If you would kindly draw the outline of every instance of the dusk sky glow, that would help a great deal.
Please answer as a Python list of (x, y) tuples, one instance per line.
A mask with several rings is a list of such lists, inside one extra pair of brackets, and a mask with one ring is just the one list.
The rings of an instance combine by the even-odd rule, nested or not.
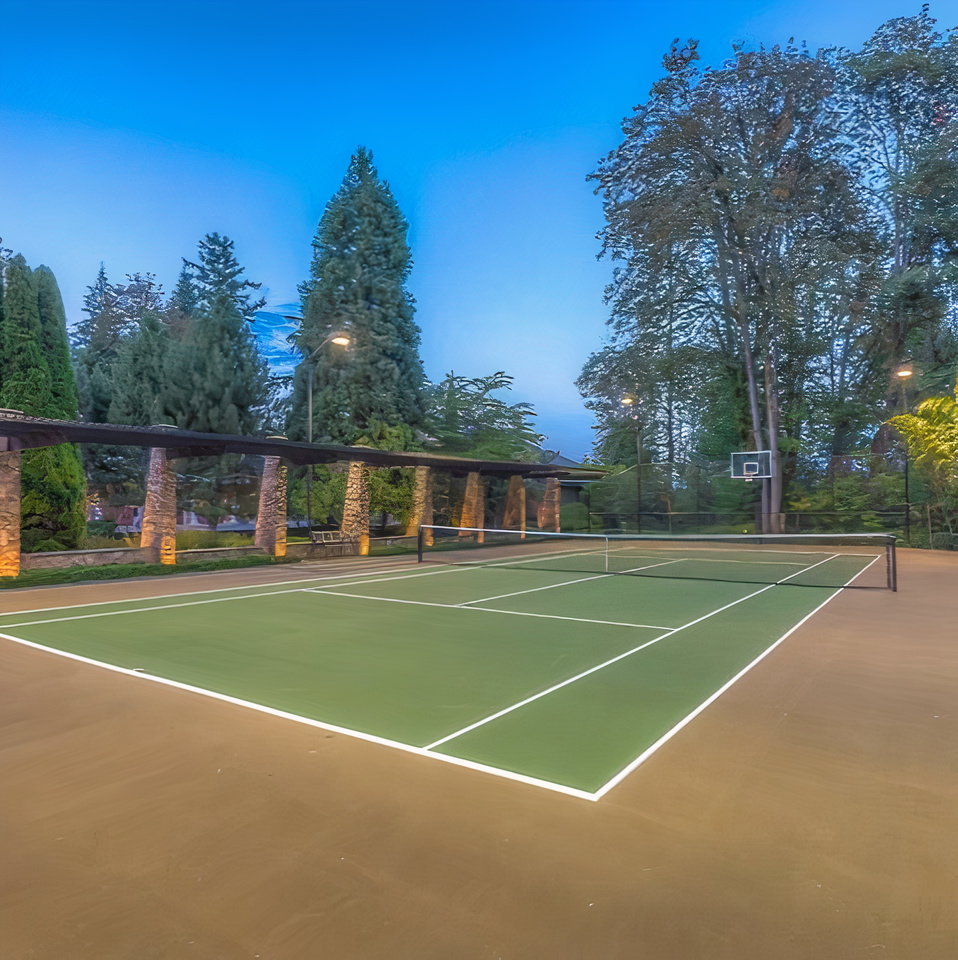
[[(511, 400), (534, 403), (547, 447), (579, 460), (592, 446), (591, 420), (573, 383), (588, 355), (603, 342), (607, 310), (601, 298), (613, 265), (597, 258), (603, 207), (585, 178), (621, 137), (620, 123), (647, 94), (673, 38), (699, 38), (703, 64), (721, 65), (737, 38), (755, 46), (806, 40), (810, 48), (859, 45), (887, 18), (918, 14), (921, 2), (868, 1), (670, 3), (514, 0), (509, 2), (213, 2), (5, 1), (0, 6), (0, 228), (3, 245), (55, 271), (71, 323), (80, 319), (83, 293), (103, 260), (111, 281), (149, 270), (171, 291), (184, 255), (193, 259), (201, 236), (214, 230), (233, 239), (237, 256), (273, 308), (298, 301), (296, 287), (308, 274), (313, 234), (325, 204), (337, 188), (356, 146), (367, 145), (409, 222), (414, 266), (408, 286), (416, 300), (426, 374), (435, 381), (451, 370), (470, 377), (504, 370), (516, 378)], [(958, 0), (938, 1), (929, 8), (941, 31), (958, 23)]]

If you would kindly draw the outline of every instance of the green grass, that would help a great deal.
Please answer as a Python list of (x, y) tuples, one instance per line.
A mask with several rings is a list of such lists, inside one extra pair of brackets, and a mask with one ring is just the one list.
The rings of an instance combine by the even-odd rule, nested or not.
[(0, 589), (6, 589), (145, 577), (161, 576), (232, 569), (292, 562), (296, 562), (294, 558), (278, 558), (266, 555), (254, 556), (230, 559), (198, 561), (173, 565), (154, 563), (128, 564), (111, 564), (100, 566), (77, 566), (65, 569), (46, 569), (24, 570), (16, 577), (0, 577)]

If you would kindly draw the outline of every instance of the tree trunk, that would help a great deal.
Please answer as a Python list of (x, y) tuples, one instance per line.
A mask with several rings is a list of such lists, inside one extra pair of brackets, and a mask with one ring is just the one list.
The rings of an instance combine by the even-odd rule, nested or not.
[(369, 468), (365, 463), (354, 461), (349, 464), (341, 531), (343, 538), (357, 544), (359, 555), (368, 555), (369, 547), (369, 504), (370, 500), (369, 483)]
[[(753, 437), (756, 452), (764, 449), (754, 359), (746, 325), (740, 323), (740, 333), (746, 371), (750, 412), (752, 420)], [(769, 532), (766, 528), (770, 502), (770, 483), (763, 479), (761, 489), (761, 511), (762, 521), (761, 528), (757, 532)]]
[(778, 443), (780, 414), (775, 352), (775, 345), (773, 340), (766, 355), (765, 370), (765, 385), (769, 446), (771, 454), (771, 470), (772, 476), (769, 481), (768, 514), (769, 529), (765, 532), (779, 534), (784, 532), (784, 515), (782, 511), (783, 488), (780, 455)]

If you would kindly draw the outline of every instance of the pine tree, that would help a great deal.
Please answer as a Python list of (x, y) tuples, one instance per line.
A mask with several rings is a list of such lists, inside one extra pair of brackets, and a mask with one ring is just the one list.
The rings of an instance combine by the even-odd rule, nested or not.
[(188, 263), (184, 260), (176, 285), (169, 299), (169, 306), (174, 307), (186, 315), (190, 315), (198, 305), (198, 295)]
[(46, 359), (50, 376), (50, 398), (49, 416), (73, 421), (78, 416), (78, 399), (75, 378), (71, 363), (64, 306), (55, 276), (48, 267), (41, 265), (34, 271), (38, 292), (38, 308), (42, 337), (42, 351)]
[(50, 403), (49, 372), (41, 350), (42, 337), (39, 314), (37, 281), (22, 255), (17, 255), (10, 262), (5, 272), (4, 312), (0, 336), (0, 368), (3, 372), (3, 382), (0, 391), (0, 406), (19, 410), (35, 416), (48, 416)]
[[(413, 264), (406, 238), (407, 224), (387, 184), (379, 179), (370, 152), (361, 147), (352, 158), (342, 185), (326, 207), (317, 230), (309, 280), (302, 285), (303, 321), (293, 340), (306, 361), (297, 369), (289, 431), (293, 436), (306, 436), (306, 377), (312, 365), (308, 359), (315, 354), (314, 407), (314, 438), (350, 443), (371, 430), (375, 422), (416, 427), (423, 423), (423, 369), (418, 353), (420, 332), (414, 321), (414, 301), (404, 287)], [(347, 352), (319, 348), (331, 333), (342, 328), (351, 340)]]
[(259, 289), (262, 285), (242, 277), (243, 269), (236, 260), (233, 241), (214, 232), (205, 236), (199, 243), (198, 263), (183, 259), (184, 266), (177, 286), (176, 305), (187, 313), (192, 313), (197, 309), (211, 311), (221, 296), (226, 295), (244, 320), (252, 322), (257, 311), (265, 305), (265, 298), (250, 302), (250, 291)]
[(179, 427), (204, 432), (237, 434), (254, 432), (258, 425), (258, 410), (266, 400), (268, 372), (266, 364), (259, 354), (252, 333), (234, 298), (224, 289), (208, 309), (201, 309), (189, 321), (184, 335), (171, 346), (165, 371), (166, 393), (164, 402), (166, 413)]
[(76, 325), (74, 332), (74, 342), (77, 346), (89, 343), (93, 333), (93, 329), (96, 318), (105, 313), (112, 299), (113, 288), (108, 279), (103, 262), (101, 261), (97, 277), (93, 284), (88, 287), (83, 299), (83, 310), (88, 316)]
[[(120, 357), (128, 352), (129, 344), (139, 337), (142, 317), (147, 314), (159, 314), (163, 307), (163, 291), (152, 273), (126, 275), (126, 284), (109, 284), (102, 265), (96, 282), (89, 287), (84, 302), (88, 318), (79, 325), (73, 343), (80, 418), (92, 422), (108, 422), (120, 407), (114, 407), (115, 376)], [(141, 472), (140, 453), (137, 449), (100, 444), (82, 446), (87, 478), (91, 487), (108, 498), (117, 493), (119, 502), (126, 503), (130, 495), (137, 498)], [(148, 407), (153, 400), (144, 396), (137, 402)], [(140, 419), (127, 420), (121, 416), (117, 422), (143, 423)]]
[(141, 317), (137, 334), (127, 338), (119, 345), (111, 379), (112, 390), (108, 418), (110, 422), (145, 426), (165, 422), (166, 369), (169, 357), (170, 341), (168, 326), (156, 311), (146, 311)]
[[(43, 266), (32, 272), (21, 255), (14, 258), (6, 269), (2, 316), (0, 320), (0, 367), (4, 372), (0, 404), (36, 416), (73, 419), (76, 415), (76, 391), (69, 363), (65, 317), (60, 293), (53, 273)], [(22, 458), (21, 541), (23, 551), (69, 549), (78, 547), (85, 529), (85, 479), (76, 446), (63, 444), (25, 451)]]

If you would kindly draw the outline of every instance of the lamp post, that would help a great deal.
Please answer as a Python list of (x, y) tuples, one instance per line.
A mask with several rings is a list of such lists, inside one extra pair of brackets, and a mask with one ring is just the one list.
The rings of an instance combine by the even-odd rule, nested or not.
[[(330, 343), (345, 347), (349, 346), (350, 338), (340, 331), (334, 331), (327, 336), (318, 347), (310, 353), (306, 360), (308, 366), (307, 385), (307, 443), (313, 443), (313, 386), (316, 364), (316, 358), (320, 350)], [(307, 473), (306, 496), (306, 508), (308, 533), (311, 542), (315, 542), (312, 526), (311, 499), (311, 481), (313, 465), (309, 464)]]
[(636, 518), (637, 526), (636, 533), (641, 533), (641, 510), (642, 488), (642, 444), (641, 435), (642, 425), (637, 412), (632, 412), (635, 406), (635, 400), (631, 397), (624, 397), (621, 402), (626, 407), (635, 423), (637, 460), (636, 488), (637, 498), (637, 514)]
[[(910, 542), (910, 504), (909, 481), (909, 454), (907, 442), (903, 442), (904, 454), (904, 488), (906, 510), (905, 515), (905, 543)], [(911, 361), (907, 361), (899, 366), (895, 373), (899, 379), (902, 414), (907, 412), (906, 388), (907, 381), (913, 374), (913, 367)]]

